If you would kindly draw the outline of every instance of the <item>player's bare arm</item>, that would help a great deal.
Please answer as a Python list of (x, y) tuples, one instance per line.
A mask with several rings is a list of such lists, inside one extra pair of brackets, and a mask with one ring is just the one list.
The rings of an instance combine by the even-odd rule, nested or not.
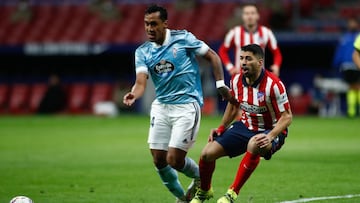
[(210, 47), (209, 49), (205, 55), (203, 57), (210, 62), (213, 68), (213, 71), (214, 77), (216, 81), (223, 80), (224, 80), (224, 75), (220, 58), (219, 57)]
[(123, 103), (128, 106), (130, 106), (139, 98), (143, 95), (146, 87), (148, 74), (144, 73), (138, 73), (136, 76), (136, 80), (131, 90), (131, 92), (128, 92), (123, 98)]
[(273, 73), (278, 76), (279, 76), (280, 72), (280, 67), (278, 65), (274, 64), (270, 67), (270, 68)]
[(275, 126), (268, 134), (268, 135), (271, 139), (272, 140), (283, 131), (290, 126), (290, 125), (292, 121), (292, 113), (290, 109), (288, 109), (281, 113), (281, 116)]
[(220, 136), (231, 123), (233, 122), (237, 115), (239, 106), (237, 104), (233, 104), (229, 102), (228, 102), (223, 116), (219, 127), (216, 129), (211, 129), (210, 134), (208, 140), (209, 142), (213, 141), (214, 136)]
[(283, 112), (282, 112), (281, 116), (278, 121), (274, 128), (267, 134), (264, 134), (262, 133), (255, 136), (254, 136), (256, 144), (260, 149), (265, 147), (270, 149), (271, 147), (271, 143), (276, 137), (278, 135), (288, 127), (289, 127), (292, 121), (292, 115), (291, 110), (287, 110)]
[(229, 102), (228, 103), (225, 110), (224, 114), (222, 118), (221, 125), (227, 127), (233, 122), (236, 117), (238, 113), (239, 107), (238, 105), (235, 105)]
[(224, 99), (233, 103), (236, 103), (235, 99), (232, 97), (229, 91), (229, 88), (225, 85), (224, 80), (224, 75), (222, 66), (221, 61), (218, 55), (210, 48), (209, 49), (205, 55), (203, 57), (210, 62), (213, 68), (213, 72), (216, 82), (216, 86), (218, 91)]

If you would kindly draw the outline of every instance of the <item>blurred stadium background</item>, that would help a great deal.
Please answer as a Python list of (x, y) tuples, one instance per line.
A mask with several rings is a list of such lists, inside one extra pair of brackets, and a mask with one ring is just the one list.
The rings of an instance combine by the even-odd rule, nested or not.
[[(136, 47), (145, 40), (143, 28), (143, 13), (148, 4), (155, 2), (168, 8), (170, 27), (176, 29), (187, 29), (206, 42), (216, 51), (228, 29), (234, 23), (232, 19), (237, 15), (237, 7), (247, 1), (237, 0), (199, 0), (188, 9), (187, 1), (167, 0), (156, 1), (144, 0), (116, 0), (110, 1), (68, 0), (0, 0), (0, 114), (31, 114), (37, 112), (42, 97), (47, 87), (50, 75), (55, 74), (59, 76), (67, 94), (66, 107), (63, 112), (75, 114), (93, 112), (94, 104), (104, 101), (113, 101), (120, 112), (127, 111), (145, 113), (146, 109), (142, 103), (146, 103), (146, 97), (134, 107), (129, 109), (122, 106), (122, 95), (129, 90), (135, 78), (133, 56)], [(331, 66), (334, 50), (341, 33), (346, 29), (346, 19), (360, 14), (360, 5), (358, 0), (267, 0), (254, 2), (260, 7), (261, 23), (273, 29), (283, 55), (283, 62), (280, 76), (291, 93), (291, 100), (295, 114), (303, 114), (318, 113), (316, 108), (312, 112), (311, 108), (318, 98), (312, 94), (316, 88), (313, 80), (319, 76), (327, 78), (336, 77), (337, 73)], [(319, 101), (336, 105), (336, 112), (329, 115), (339, 115), (344, 108), (343, 95), (329, 90)], [(224, 105), (219, 99), (215, 106), (206, 103), (205, 108), (209, 109), (205, 113), (211, 114), (217, 112), (210, 108), (222, 109)], [(267, 57), (267, 63), (271, 64), (271, 57)]]

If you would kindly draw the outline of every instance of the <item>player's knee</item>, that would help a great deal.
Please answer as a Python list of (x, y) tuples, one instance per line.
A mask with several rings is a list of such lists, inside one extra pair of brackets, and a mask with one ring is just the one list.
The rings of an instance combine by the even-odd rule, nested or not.
[(259, 148), (256, 143), (255, 138), (256, 137), (252, 137), (249, 141), (247, 147), (247, 151), (249, 151), (254, 154), (255, 153), (259, 153)]
[(215, 157), (211, 150), (210, 150), (206, 148), (202, 151), (201, 155), (201, 159), (206, 162), (210, 162), (215, 160), (214, 156)]
[(255, 136), (251, 138), (248, 143), (247, 147), (247, 151), (251, 152), (253, 154), (260, 154), (262, 156), (268, 152), (271, 148), (271, 144), (268, 146), (264, 148), (259, 148), (255, 140)]
[(161, 157), (158, 156), (159, 157), (154, 156), (156, 157), (153, 157), (153, 162), (156, 167), (156, 168), (160, 169), (166, 167), (168, 165), (166, 159), (167, 158)]
[(214, 161), (219, 158), (226, 155), (226, 154), (222, 146), (216, 142), (211, 142), (210, 144), (209, 142), (203, 150), (201, 154), (201, 159), (204, 161), (209, 162)]
[(183, 167), (184, 163), (184, 159), (180, 159), (175, 157), (175, 156), (168, 155), (167, 158), (167, 164), (168, 164), (173, 168), (179, 170), (181, 170)]

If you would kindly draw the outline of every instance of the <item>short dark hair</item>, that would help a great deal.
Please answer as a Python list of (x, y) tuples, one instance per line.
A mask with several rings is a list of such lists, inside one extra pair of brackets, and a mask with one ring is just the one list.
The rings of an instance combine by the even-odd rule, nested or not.
[(155, 4), (151, 4), (145, 11), (145, 15), (157, 12), (160, 12), (160, 19), (164, 21), (166, 21), (168, 17), (168, 14), (166, 9), (162, 7)]
[(264, 59), (264, 52), (263, 50), (259, 45), (255, 44), (248, 44), (250, 45), (246, 45), (242, 47), (241, 48), (242, 51), (250, 52), (254, 54), (258, 59)]

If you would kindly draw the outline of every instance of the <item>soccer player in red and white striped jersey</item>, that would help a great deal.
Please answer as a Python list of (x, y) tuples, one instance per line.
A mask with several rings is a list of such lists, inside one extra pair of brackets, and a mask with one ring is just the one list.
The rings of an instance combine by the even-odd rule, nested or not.
[[(266, 46), (270, 50), (273, 56), (273, 63), (270, 69), (275, 75), (279, 76), (279, 72), (282, 61), (282, 55), (278, 46), (277, 41), (272, 31), (267, 27), (258, 24), (260, 17), (258, 10), (255, 4), (244, 4), (242, 7), (242, 17), (243, 25), (239, 25), (234, 27), (227, 33), (223, 42), (219, 49), (219, 55), (230, 75), (233, 75), (240, 72), (240, 55), (241, 47), (245, 45), (252, 44), (258, 44), (265, 50)], [(229, 53), (230, 49), (234, 49), (235, 59), (235, 64), (230, 60)]]
[[(230, 83), (232, 94), (238, 103), (228, 103), (220, 125), (217, 129), (212, 131), (207, 144), (202, 151), (199, 163), (201, 186), (197, 192), (191, 203), (201, 203), (213, 196), (211, 185), (212, 175), (215, 169), (215, 163), (216, 159), (226, 156), (233, 157), (245, 154), (240, 164), (234, 181), (225, 195), (216, 202), (220, 203), (235, 202), (241, 188), (250, 176), (257, 166), (262, 156), (265, 160), (270, 160), (273, 154), (281, 148), (287, 136), (287, 129), (292, 120), (292, 115), (285, 87), (279, 78), (264, 68), (264, 51), (259, 45), (253, 44), (242, 47), (240, 55), (241, 72), (233, 76)], [(234, 122), (239, 108), (242, 110), (242, 116)]]

